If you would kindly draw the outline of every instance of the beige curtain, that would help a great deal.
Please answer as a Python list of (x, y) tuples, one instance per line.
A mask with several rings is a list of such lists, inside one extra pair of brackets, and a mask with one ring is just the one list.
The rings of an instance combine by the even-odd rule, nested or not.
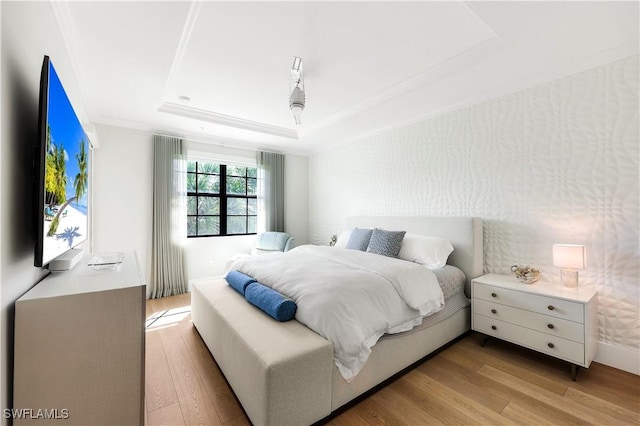
[(174, 137), (153, 135), (154, 157), (153, 202), (152, 235), (152, 257), (151, 298), (165, 297), (184, 293), (188, 291), (185, 262), (186, 230), (186, 160), (182, 153), (182, 140)]

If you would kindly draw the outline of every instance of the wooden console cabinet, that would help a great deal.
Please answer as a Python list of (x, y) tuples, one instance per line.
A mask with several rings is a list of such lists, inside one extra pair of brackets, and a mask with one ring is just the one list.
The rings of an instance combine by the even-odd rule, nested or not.
[(95, 270), (87, 265), (88, 255), (70, 271), (52, 273), (16, 301), (15, 314), (14, 390), (14, 425), (32, 424), (117, 425), (143, 425), (144, 419), (145, 306), (146, 291), (135, 252), (128, 252), (118, 270)]

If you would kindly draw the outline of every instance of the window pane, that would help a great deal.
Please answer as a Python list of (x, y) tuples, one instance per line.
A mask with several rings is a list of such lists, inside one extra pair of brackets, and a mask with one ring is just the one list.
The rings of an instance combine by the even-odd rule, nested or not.
[[(230, 165), (224, 166), (218, 163), (210, 161), (198, 161), (190, 158), (187, 162), (187, 191), (191, 194), (187, 198), (187, 235), (191, 237), (221, 235), (221, 222), (226, 222), (226, 235), (238, 235), (257, 232), (257, 199), (248, 197), (257, 195), (257, 167), (251, 167)], [(221, 193), (226, 191), (227, 196), (223, 201)], [(219, 175), (223, 167), (226, 175)], [(225, 211), (221, 210), (221, 204), (225, 205)]]
[(196, 234), (196, 217), (188, 217), (187, 220), (187, 235), (190, 236), (195, 236)]
[(247, 216), (229, 216), (227, 219), (227, 234), (246, 234), (246, 222)]
[(226, 186), (227, 194), (231, 194), (244, 195), (246, 194), (246, 181), (244, 178), (234, 177), (228, 177)]
[(248, 219), (248, 233), (257, 233), (257, 217), (255, 216), (250, 216), (246, 219)]
[(220, 165), (215, 163), (205, 162), (204, 163), (198, 162), (197, 165), (198, 165), (198, 169), (197, 171), (201, 173), (219, 174), (220, 172)]
[(257, 213), (257, 199), (254, 198), (246, 200), (248, 201), (248, 210), (247, 214), (252, 215), (256, 215)]
[(196, 192), (196, 174), (194, 173), (187, 173), (187, 192)]
[(199, 197), (193, 196), (188, 196), (187, 199), (187, 214), (190, 215), (196, 215), (197, 213), (197, 198)]
[(247, 168), (246, 167), (234, 166), (227, 166), (227, 176), (242, 176), (242, 177), (246, 176), (246, 172)]
[(218, 194), (220, 191), (220, 180), (219, 176), (205, 175), (198, 175), (198, 192), (203, 193), (207, 193)]
[(198, 235), (218, 235), (220, 232), (220, 220), (219, 216), (209, 216), (207, 217), (198, 217)]
[(247, 215), (247, 200), (243, 198), (227, 198), (227, 215)]
[(251, 179), (247, 179), (247, 195), (256, 195), (257, 179), (253, 179), (249, 178)]
[(198, 204), (197, 215), (219, 215), (220, 211), (219, 206), (220, 206), (219, 197), (198, 197)]

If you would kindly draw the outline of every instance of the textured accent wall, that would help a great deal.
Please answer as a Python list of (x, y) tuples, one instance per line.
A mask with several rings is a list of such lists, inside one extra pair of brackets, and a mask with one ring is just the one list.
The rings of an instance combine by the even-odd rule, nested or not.
[(629, 58), (551, 82), (547, 84), (452, 112), (335, 149), (312, 156), (309, 163), (310, 189), (310, 240), (317, 244), (328, 244), (331, 234), (341, 231), (346, 215), (457, 215), (482, 217), (484, 225), (485, 272), (509, 274), (512, 264), (529, 264), (540, 268), (544, 279), (560, 284), (560, 270), (552, 266), (552, 243), (583, 243), (587, 248), (587, 269), (579, 271), (582, 285), (597, 285), (599, 292), (599, 341), (636, 351), (640, 349), (640, 215), (638, 55)]

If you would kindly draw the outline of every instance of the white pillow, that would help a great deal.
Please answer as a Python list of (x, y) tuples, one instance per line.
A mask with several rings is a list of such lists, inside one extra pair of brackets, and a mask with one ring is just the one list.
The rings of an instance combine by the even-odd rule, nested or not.
[(439, 268), (445, 266), (448, 258), (454, 249), (452, 245), (448, 240), (441, 238), (421, 235), (419, 234), (407, 233), (403, 239), (402, 246), (398, 255), (398, 258), (424, 265), (429, 268)]
[(337, 241), (334, 247), (341, 248), (346, 248), (348, 242), (352, 231), (352, 229), (344, 229), (341, 234), (338, 236)]

